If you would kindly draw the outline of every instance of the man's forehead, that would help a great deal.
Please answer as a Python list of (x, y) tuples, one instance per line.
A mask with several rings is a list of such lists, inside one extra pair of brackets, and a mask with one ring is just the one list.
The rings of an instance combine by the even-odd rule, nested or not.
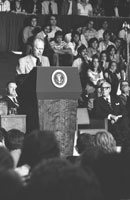
[(16, 88), (17, 87), (16, 83), (9, 83), (8, 87), (10, 88), (11, 87)]
[(102, 82), (102, 87), (110, 87), (111, 85), (109, 83), (105, 82), (103, 84)]

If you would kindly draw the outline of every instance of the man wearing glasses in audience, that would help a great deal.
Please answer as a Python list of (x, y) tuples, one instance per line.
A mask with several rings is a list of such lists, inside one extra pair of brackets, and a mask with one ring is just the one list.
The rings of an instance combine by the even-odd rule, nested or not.
[(113, 135), (117, 143), (117, 146), (124, 146), (122, 145), (130, 146), (130, 130), (128, 118), (126, 112), (126, 110), (119, 97), (117, 96), (111, 96), (111, 87), (110, 83), (106, 82), (103, 82), (101, 86), (101, 97), (98, 97), (94, 102), (94, 108), (93, 113), (94, 111), (94, 116), (99, 119), (108, 119), (108, 129)]

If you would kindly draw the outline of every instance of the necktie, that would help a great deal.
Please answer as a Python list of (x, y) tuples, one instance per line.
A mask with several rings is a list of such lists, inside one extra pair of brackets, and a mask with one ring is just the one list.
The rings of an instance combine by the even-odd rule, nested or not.
[(18, 102), (16, 98), (13, 98), (13, 102), (18, 106), (19, 106)]
[(37, 58), (36, 62), (36, 66), (41, 66), (41, 63), (39, 58)]
[(49, 7), (48, 11), (49, 9), (49, 15), (50, 15), (54, 14), (52, 12), (51, 2), (49, 2), (48, 9)]
[(109, 98), (106, 98), (107, 104), (108, 104), (110, 108), (112, 108), (111, 101), (110, 103)]

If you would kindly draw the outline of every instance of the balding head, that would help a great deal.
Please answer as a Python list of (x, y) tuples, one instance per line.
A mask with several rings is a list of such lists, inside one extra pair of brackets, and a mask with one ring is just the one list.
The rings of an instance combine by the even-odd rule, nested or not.
[[(40, 57), (43, 55), (44, 47), (44, 41), (42, 39), (36, 38), (33, 43), (33, 55), (38, 58), (42, 58)], [(40, 59), (40, 60), (41, 60), (42, 59)]]

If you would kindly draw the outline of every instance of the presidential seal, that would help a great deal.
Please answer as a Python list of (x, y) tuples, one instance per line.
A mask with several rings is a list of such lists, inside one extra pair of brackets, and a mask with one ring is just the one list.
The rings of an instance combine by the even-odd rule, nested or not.
[(66, 86), (65, 85), (67, 84), (67, 77), (66, 73), (62, 70), (55, 70), (52, 75), (52, 82), (54, 86), (58, 88), (62, 88)]

